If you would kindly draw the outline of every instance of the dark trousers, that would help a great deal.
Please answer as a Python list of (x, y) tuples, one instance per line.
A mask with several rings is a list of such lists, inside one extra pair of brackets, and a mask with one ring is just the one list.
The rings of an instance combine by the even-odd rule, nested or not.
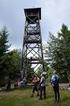
[(59, 103), (60, 98), (59, 87), (59, 85), (54, 85), (56, 86), (53, 86), (55, 97), (55, 101), (58, 101)]
[(38, 97), (39, 93), (39, 90), (37, 85), (34, 85), (33, 88), (32, 94), (33, 93), (34, 94), (36, 90), (37, 94)]
[(46, 97), (46, 86), (42, 86), (44, 87), (40, 86), (40, 98), (41, 100), (43, 96), (45, 100)]

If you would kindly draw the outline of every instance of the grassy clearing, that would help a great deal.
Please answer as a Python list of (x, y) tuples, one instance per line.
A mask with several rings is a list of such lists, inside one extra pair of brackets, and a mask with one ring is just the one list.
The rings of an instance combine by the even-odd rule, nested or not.
[(47, 96), (46, 100), (41, 100), (43, 101), (39, 100), (39, 98), (35, 96), (36, 97), (31, 98), (30, 95), (31, 97), (31, 89), (18, 89), (13, 91), (7, 92), (0, 92), (0, 106), (70, 106), (70, 91), (63, 90), (59, 91), (61, 92), (61, 101), (59, 103), (55, 103), (54, 100), (54, 96), (53, 98), (54, 95), (51, 87), (47, 87)]

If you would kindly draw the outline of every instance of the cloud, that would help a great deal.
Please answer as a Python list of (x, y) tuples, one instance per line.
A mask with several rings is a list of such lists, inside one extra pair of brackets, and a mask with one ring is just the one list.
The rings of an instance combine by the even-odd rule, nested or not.
[(70, 11), (69, 13), (70, 8), (70, 4), (69, 0), (44, 0), (43, 4), (44, 5), (42, 6), (46, 8), (43, 8), (43, 20), (47, 20), (46, 21), (48, 27), (48, 30), (53, 32), (57, 32), (57, 31), (61, 26), (63, 23), (64, 23), (70, 26), (69, 15), (70, 17)]
[(6, 25), (8, 29), (10, 34), (9, 37), (9, 41), (12, 46), (11, 48), (22, 48), (23, 37), (24, 33), (24, 28), (25, 24), (24, 26), (25, 21), (24, 8), (41, 7), (42, 12), (41, 25), (41, 29), (43, 41), (44, 42), (48, 41), (49, 36), (48, 32), (56, 33), (61, 27), (61, 26), (63, 23), (69, 26), (70, 28), (70, 18), (69, 20), (70, 14), (70, 1), (68, 0), (0, 0), (0, 28), (4, 25)]

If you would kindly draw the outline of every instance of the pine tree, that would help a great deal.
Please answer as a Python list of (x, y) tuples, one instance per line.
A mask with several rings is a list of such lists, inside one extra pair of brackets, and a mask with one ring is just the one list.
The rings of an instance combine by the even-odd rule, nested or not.
[(49, 56), (51, 61), (50, 60), (50, 65), (59, 73), (63, 81), (69, 81), (70, 79), (70, 29), (69, 31), (67, 26), (63, 24), (60, 32), (57, 33), (57, 37), (51, 34), (50, 41), (48, 44), (49, 44), (48, 51), (49, 51), (48, 56)]
[(0, 32), (0, 81), (2, 78), (3, 80), (6, 73), (5, 66), (4, 62), (5, 62), (6, 53), (7, 53), (9, 47), (8, 42), (8, 33), (6, 27), (4, 27)]
[(5, 26), (2, 30), (1, 32), (0, 30), (0, 57), (4, 55), (8, 50), (9, 46), (8, 45), (8, 33), (6, 28)]

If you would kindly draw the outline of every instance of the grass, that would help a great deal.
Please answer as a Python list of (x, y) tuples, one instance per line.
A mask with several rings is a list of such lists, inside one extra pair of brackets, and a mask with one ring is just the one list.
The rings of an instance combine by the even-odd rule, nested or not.
[(38, 100), (40, 99), (35, 95), (36, 96), (32, 98), (30, 97), (31, 95), (31, 89), (30, 88), (28, 89), (18, 89), (13, 91), (5, 92), (0, 92), (0, 106), (70, 106), (70, 91), (66, 90), (62, 90), (60, 91), (61, 95), (61, 101), (59, 103), (55, 103), (54, 100), (54, 96), (52, 88), (48, 86), (47, 89), (47, 98), (46, 99), (41, 101), (42, 100)]

